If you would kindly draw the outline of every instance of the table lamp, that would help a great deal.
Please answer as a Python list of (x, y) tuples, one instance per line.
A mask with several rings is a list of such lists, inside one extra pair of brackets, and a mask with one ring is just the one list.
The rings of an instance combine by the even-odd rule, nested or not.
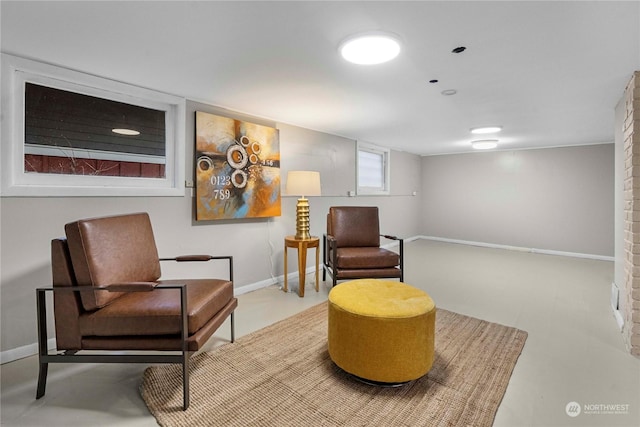
[(297, 202), (296, 213), (296, 239), (308, 239), (311, 237), (309, 231), (309, 203), (305, 196), (321, 196), (320, 174), (316, 171), (289, 171), (287, 177), (287, 182), (285, 191), (287, 195), (299, 195), (300, 197)]

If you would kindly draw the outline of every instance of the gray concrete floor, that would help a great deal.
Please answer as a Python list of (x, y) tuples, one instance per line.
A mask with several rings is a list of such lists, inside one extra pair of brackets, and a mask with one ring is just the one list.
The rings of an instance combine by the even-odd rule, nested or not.
[[(609, 305), (609, 293), (613, 275), (613, 263), (607, 262), (418, 240), (405, 245), (406, 282), (426, 290), (439, 307), (526, 330), (529, 335), (497, 414), (494, 426), (640, 426), (640, 360), (628, 354)], [(50, 365), (46, 396), (38, 401), (34, 399), (37, 375), (37, 358), (33, 356), (1, 366), (0, 425), (6, 426), (157, 426), (139, 395), (138, 388), (145, 365)], [(283, 293), (277, 285), (239, 296), (239, 306), (236, 312), (236, 335), (241, 336), (299, 312), (326, 299), (330, 285), (322, 282), (319, 294), (313, 288), (313, 275), (308, 275), (304, 298), (299, 298), (296, 293)], [(226, 344), (230, 337), (228, 320), (207, 344), (207, 349)], [(575, 417), (567, 416), (566, 407), (571, 401), (592, 409)], [(618, 405), (618, 414), (607, 414), (605, 405)]]

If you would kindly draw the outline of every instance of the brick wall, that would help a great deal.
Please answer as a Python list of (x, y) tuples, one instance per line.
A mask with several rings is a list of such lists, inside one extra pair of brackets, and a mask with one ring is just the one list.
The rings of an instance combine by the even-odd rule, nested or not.
[(624, 135), (625, 176), (624, 187), (625, 215), (625, 283), (620, 295), (620, 309), (624, 320), (623, 335), (627, 347), (633, 355), (640, 356), (640, 72), (635, 72), (625, 91), (625, 102)]

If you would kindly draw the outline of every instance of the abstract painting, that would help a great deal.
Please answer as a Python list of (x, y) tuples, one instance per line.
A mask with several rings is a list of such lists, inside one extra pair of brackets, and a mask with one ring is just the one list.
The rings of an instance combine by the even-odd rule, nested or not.
[(196, 147), (195, 151), (196, 187), (196, 220), (215, 220), (281, 216), (281, 209), (279, 131), (274, 128), (203, 112), (196, 112)]

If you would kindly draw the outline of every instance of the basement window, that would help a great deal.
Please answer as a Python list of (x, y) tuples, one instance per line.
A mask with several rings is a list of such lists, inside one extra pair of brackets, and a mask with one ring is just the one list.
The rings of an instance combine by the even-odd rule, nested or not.
[(3, 125), (2, 154), (2, 196), (184, 196), (184, 100), (181, 98), (57, 67), (7, 55), (2, 55), (3, 87), (3, 92), (10, 95), (3, 99), (3, 111), (7, 112)]
[(359, 195), (388, 195), (390, 192), (390, 149), (380, 147), (362, 142), (357, 142), (357, 183)]

